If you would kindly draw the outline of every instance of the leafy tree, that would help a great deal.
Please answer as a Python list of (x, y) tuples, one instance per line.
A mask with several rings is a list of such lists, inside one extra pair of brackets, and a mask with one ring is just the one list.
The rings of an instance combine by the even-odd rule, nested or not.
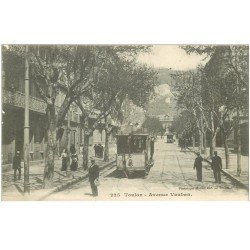
[[(145, 66), (136, 63), (136, 58), (139, 53), (149, 51), (150, 46), (91, 46), (73, 45), (29, 46), (29, 51), (26, 55), (24, 46), (13, 45), (4, 48), (4, 64), (9, 67), (7, 71), (12, 75), (18, 74), (24, 70), (21, 61), (27, 56), (29, 60), (31, 71), (31, 78), (35, 85), (41, 97), (47, 105), (46, 113), (47, 119), (47, 137), (48, 139), (45, 156), (44, 187), (51, 186), (53, 177), (54, 167), (54, 160), (56, 152), (57, 140), (57, 135), (58, 131), (63, 124), (67, 113), (71, 105), (75, 103), (81, 108), (84, 119), (85, 136), (84, 143), (85, 166), (87, 166), (88, 156), (88, 139), (90, 134), (98, 125), (101, 120), (106, 118), (110, 115), (120, 117), (120, 109), (122, 101), (127, 95), (142, 107), (148, 99), (155, 83), (155, 72)], [(93, 110), (99, 110), (100, 112), (96, 120), (89, 130), (90, 123), (88, 118)], [(61, 87), (66, 94), (63, 101), (58, 109), (55, 104)], [(17, 60), (14, 68), (11, 63), (11, 57), (21, 58)], [(137, 92), (143, 93), (138, 96)]]
[(203, 69), (201, 66), (195, 71), (189, 71), (177, 72), (171, 75), (174, 81), (171, 84), (172, 92), (177, 100), (177, 104), (180, 110), (185, 111), (192, 117), (193, 117), (200, 135), (200, 151), (204, 150), (205, 156), (207, 152), (206, 149), (207, 141), (206, 137), (207, 131), (209, 127), (209, 124), (207, 120), (207, 115), (205, 111), (205, 104), (202, 98), (202, 89), (203, 73)]
[[(205, 74), (205, 78), (203, 88), (206, 94), (202, 97), (211, 104), (208, 105), (211, 115), (210, 123), (211, 121), (218, 128), (213, 130), (221, 129), (224, 135), (224, 140), (227, 168), (229, 163), (229, 159), (227, 141), (228, 136), (234, 127), (236, 128), (237, 140), (237, 171), (239, 176), (241, 171), (240, 160), (241, 151), (240, 132), (240, 114), (244, 114), (248, 113), (248, 100), (249, 70), (248, 72), (249, 64), (249, 48), (245, 45), (228, 45), (224, 46), (181, 46), (188, 53), (206, 54), (209, 58), (204, 70)], [(237, 119), (231, 119), (234, 115)]]
[(148, 128), (147, 129), (150, 134), (156, 135), (161, 132), (162, 132), (163, 128), (162, 124), (159, 119), (160, 118), (152, 117), (147, 116), (145, 122), (144, 120), (143, 126), (144, 128)]
[[(208, 79), (215, 85), (220, 99), (222, 110), (221, 122), (220, 126), (223, 133), (226, 159), (226, 166), (228, 169), (229, 163), (229, 157), (227, 139), (233, 128), (236, 128), (237, 141), (237, 161), (238, 175), (241, 171), (240, 160), (241, 155), (240, 136), (240, 114), (248, 113), (248, 93), (247, 95), (248, 87), (248, 46), (219, 46), (215, 48), (214, 52), (206, 66)], [(231, 118), (236, 117), (236, 120)]]
[[(114, 120), (122, 120), (123, 116), (122, 111), (122, 104), (125, 98), (129, 98), (139, 106), (143, 107), (147, 103), (156, 84), (156, 73), (153, 69), (137, 63), (131, 58), (137, 56), (137, 50), (146, 49), (138, 47), (135, 49), (129, 46), (126, 50), (122, 47), (120, 48), (114, 47), (106, 47), (105, 63), (101, 70), (99, 82), (92, 88), (89, 94), (92, 108), (100, 111), (99, 115), (92, 127), (88, 130), (85, 126), (84, 153), (84, 166), (87, 167), (88, 162), (87, 158), (88, 152), (88, 138), (89, 136), (101, 120), (104, 119), (105, 123), (105, 131), (106, 135), (104, 155), (104, 160), (107, 161), (109, 157), (108, 142), (109, 144), (109, 137), (112, 132), (112, 128), (109, 128), (108, 117)], [(77, 103), (84, 114), (87, 123), (88, 115), (85, 110), (81, 100), (77, 100)], [(122, 55), (126, 52), (126, 56)], [(127, 54), (131, 55), (128, 58)]]
[(193, 146), (195, 143), (194, 139), (197, 131), (197, 129), (196, 118), (191, 114), (185, 110), (183, 110), (179, 115), (175, 117), (171, 126), (170, 129), (171, 132), (176, 133), (177, 137), (180, 138), (184, 137), (184, 134), (189, 139), (193, 139)]
[[(46, 112), (47, 128), (46, 126), (47, 136), (47, 143), (45, 155), (44, 183), (44, 187), (48, 187), (52, 185), (52, 182), (54, 170), (54, 162), (57, 144), (57, 133), (62, 125), (71, 104), (81, 96), (84, 96), (95, 83), (98, 82), (99, 72), (104, 62), (102, 56), (102, 48), (97, 46), (58, 45), (48, 46), (38, 45), (40, 46), (29, 46), (29, 52), (27, 56), (25, 52), (24, 46), (12, 45), (4, 49), (3, 56), (5, 64), (5, 59), (12, 56), (17, 56), (21, 58), (28, 56), (30, 64), (31, 72), (30, 77), (35, 85), (40, 94), (40, 96), (47, 105)], [(58, 97), (60, 87), (63, 88), (65, 92), (65, 96), (61, 106), (57, 109), (55, 104)], [(8, 67), (7, 71), (12, 71), (12, 69)]]

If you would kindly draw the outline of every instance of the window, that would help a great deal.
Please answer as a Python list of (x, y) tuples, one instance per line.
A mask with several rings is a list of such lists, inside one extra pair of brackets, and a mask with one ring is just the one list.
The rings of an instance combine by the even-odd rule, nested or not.
[(125, 135), (123, 136), (118, 136), (117, 139), (117, 153), (119, 154), (126, 153), (124, 154), (135, 153), (142, 153), (146, 148), (146, 141), (147, 137), (145, 136), (132, 135), (130, 136)]

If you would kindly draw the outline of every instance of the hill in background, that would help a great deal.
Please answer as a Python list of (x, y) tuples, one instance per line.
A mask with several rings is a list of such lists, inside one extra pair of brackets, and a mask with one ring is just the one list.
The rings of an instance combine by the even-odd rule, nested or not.
[(151, 101), (148, 107), (148, 115), (153, 116), (167, 116), (165, 115), (172, 117), (177, 113), (176, 107), (176, 103), (170, 91), (169, 85), (172, 81), (171, 74), (177, 72), (170, 69), (163, 68), (158, 69), (159, 82), (159, 86), (156, 90), (157, 94), (155, 99)]

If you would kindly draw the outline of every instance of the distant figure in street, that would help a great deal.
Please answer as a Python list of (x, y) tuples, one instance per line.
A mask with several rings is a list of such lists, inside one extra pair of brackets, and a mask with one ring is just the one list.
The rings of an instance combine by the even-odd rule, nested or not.
[(83, 152), (83, 144), (80, 144), (80, 153), (82, 156)]
[(99, 158), (102, 158), (103, 157), (104, 147), (100, 144), (98, 144), (98, 154)]
[(184, 146), (183, 139), (181, 137), (179, 140), (179, 146), (181, 147), (181, 151), (183, 151)]
[(187, 145), (187, 139), (183, 139), (183, 147), (185, 152), (187, 147), (188, 143)]
[(96, 184), (97, 183), (95, 182), (99, 180), (99, 166), (95, 164), (95, 161), (92, 157), (91, 161), (91, 165), (89, 167), (89, 179), (92, 192), (93, 196), (98, 196), (98, 189)]
[(78, 167), (78, 157), (76, 153), (72, 153), (74, 154), (71, 154), (71, 157), (72, 161), (70, 166), (70, 170), (72, 171), (76, 171)]
[(73, 144), (71, 144), (70, 148), (70, 152), (71, 154), (75, 154), (76, 152), (75, 145)]
[(221, 183), (221, 173), (222, 165), (222, 161), (221, 156), (220, 158), (217, 154), (217, 151), (214, 151), (214, 157), (212, 159), (212, 164), (211, 164), (214, 175), (215, 181), (217, 183)]
[(97, 156), (97, 151), (98, 145), (96, 143), (93, 148), (94, 148), (95, 156), (96, 158)]
[(197, 156), (196, 160), (195, 158), (194, 167), (192, 168), (196, 169), (197, 175), (197, 181), (202, 182), (202, 163), (203, 159), (198, 151)]
[(16, 151), (16, 153), (13, 158), (13, 163), (12, 167), (14, 171), (14, 181), (16, 181), (16, 173), (18, 170), (18, 180), (22, 179), (21, 178), (21, 160), (20, 151)]
[(150, 141), (150, 160), (152, 160), (154, 155), (154, 146), (155, 140), (153, 136)]
[(61, 155), (62, 159), (62, 164), (61, 171), (67, 171), (67, 166), (68, 168), (67, 163), (67, 157), (68, 153), (67, 155), (67, 149), (63, 149), (63, 151)]

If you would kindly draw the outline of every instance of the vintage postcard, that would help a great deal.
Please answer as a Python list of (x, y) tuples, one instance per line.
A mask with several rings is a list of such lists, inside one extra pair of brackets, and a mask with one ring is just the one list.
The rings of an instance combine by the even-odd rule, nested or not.
[(2, 46), (2, 68), (1, 72), (2, 90), (2, 144), (1, 148), (2, 184), (2, 201), (15, 200), (78, 201), (142, 201), (146, 200), (169, 201), (244, 201), (249, 200), (249, 82), (249, 45), (243, 45), (55, 45), (27, 45), (7, 44)]

